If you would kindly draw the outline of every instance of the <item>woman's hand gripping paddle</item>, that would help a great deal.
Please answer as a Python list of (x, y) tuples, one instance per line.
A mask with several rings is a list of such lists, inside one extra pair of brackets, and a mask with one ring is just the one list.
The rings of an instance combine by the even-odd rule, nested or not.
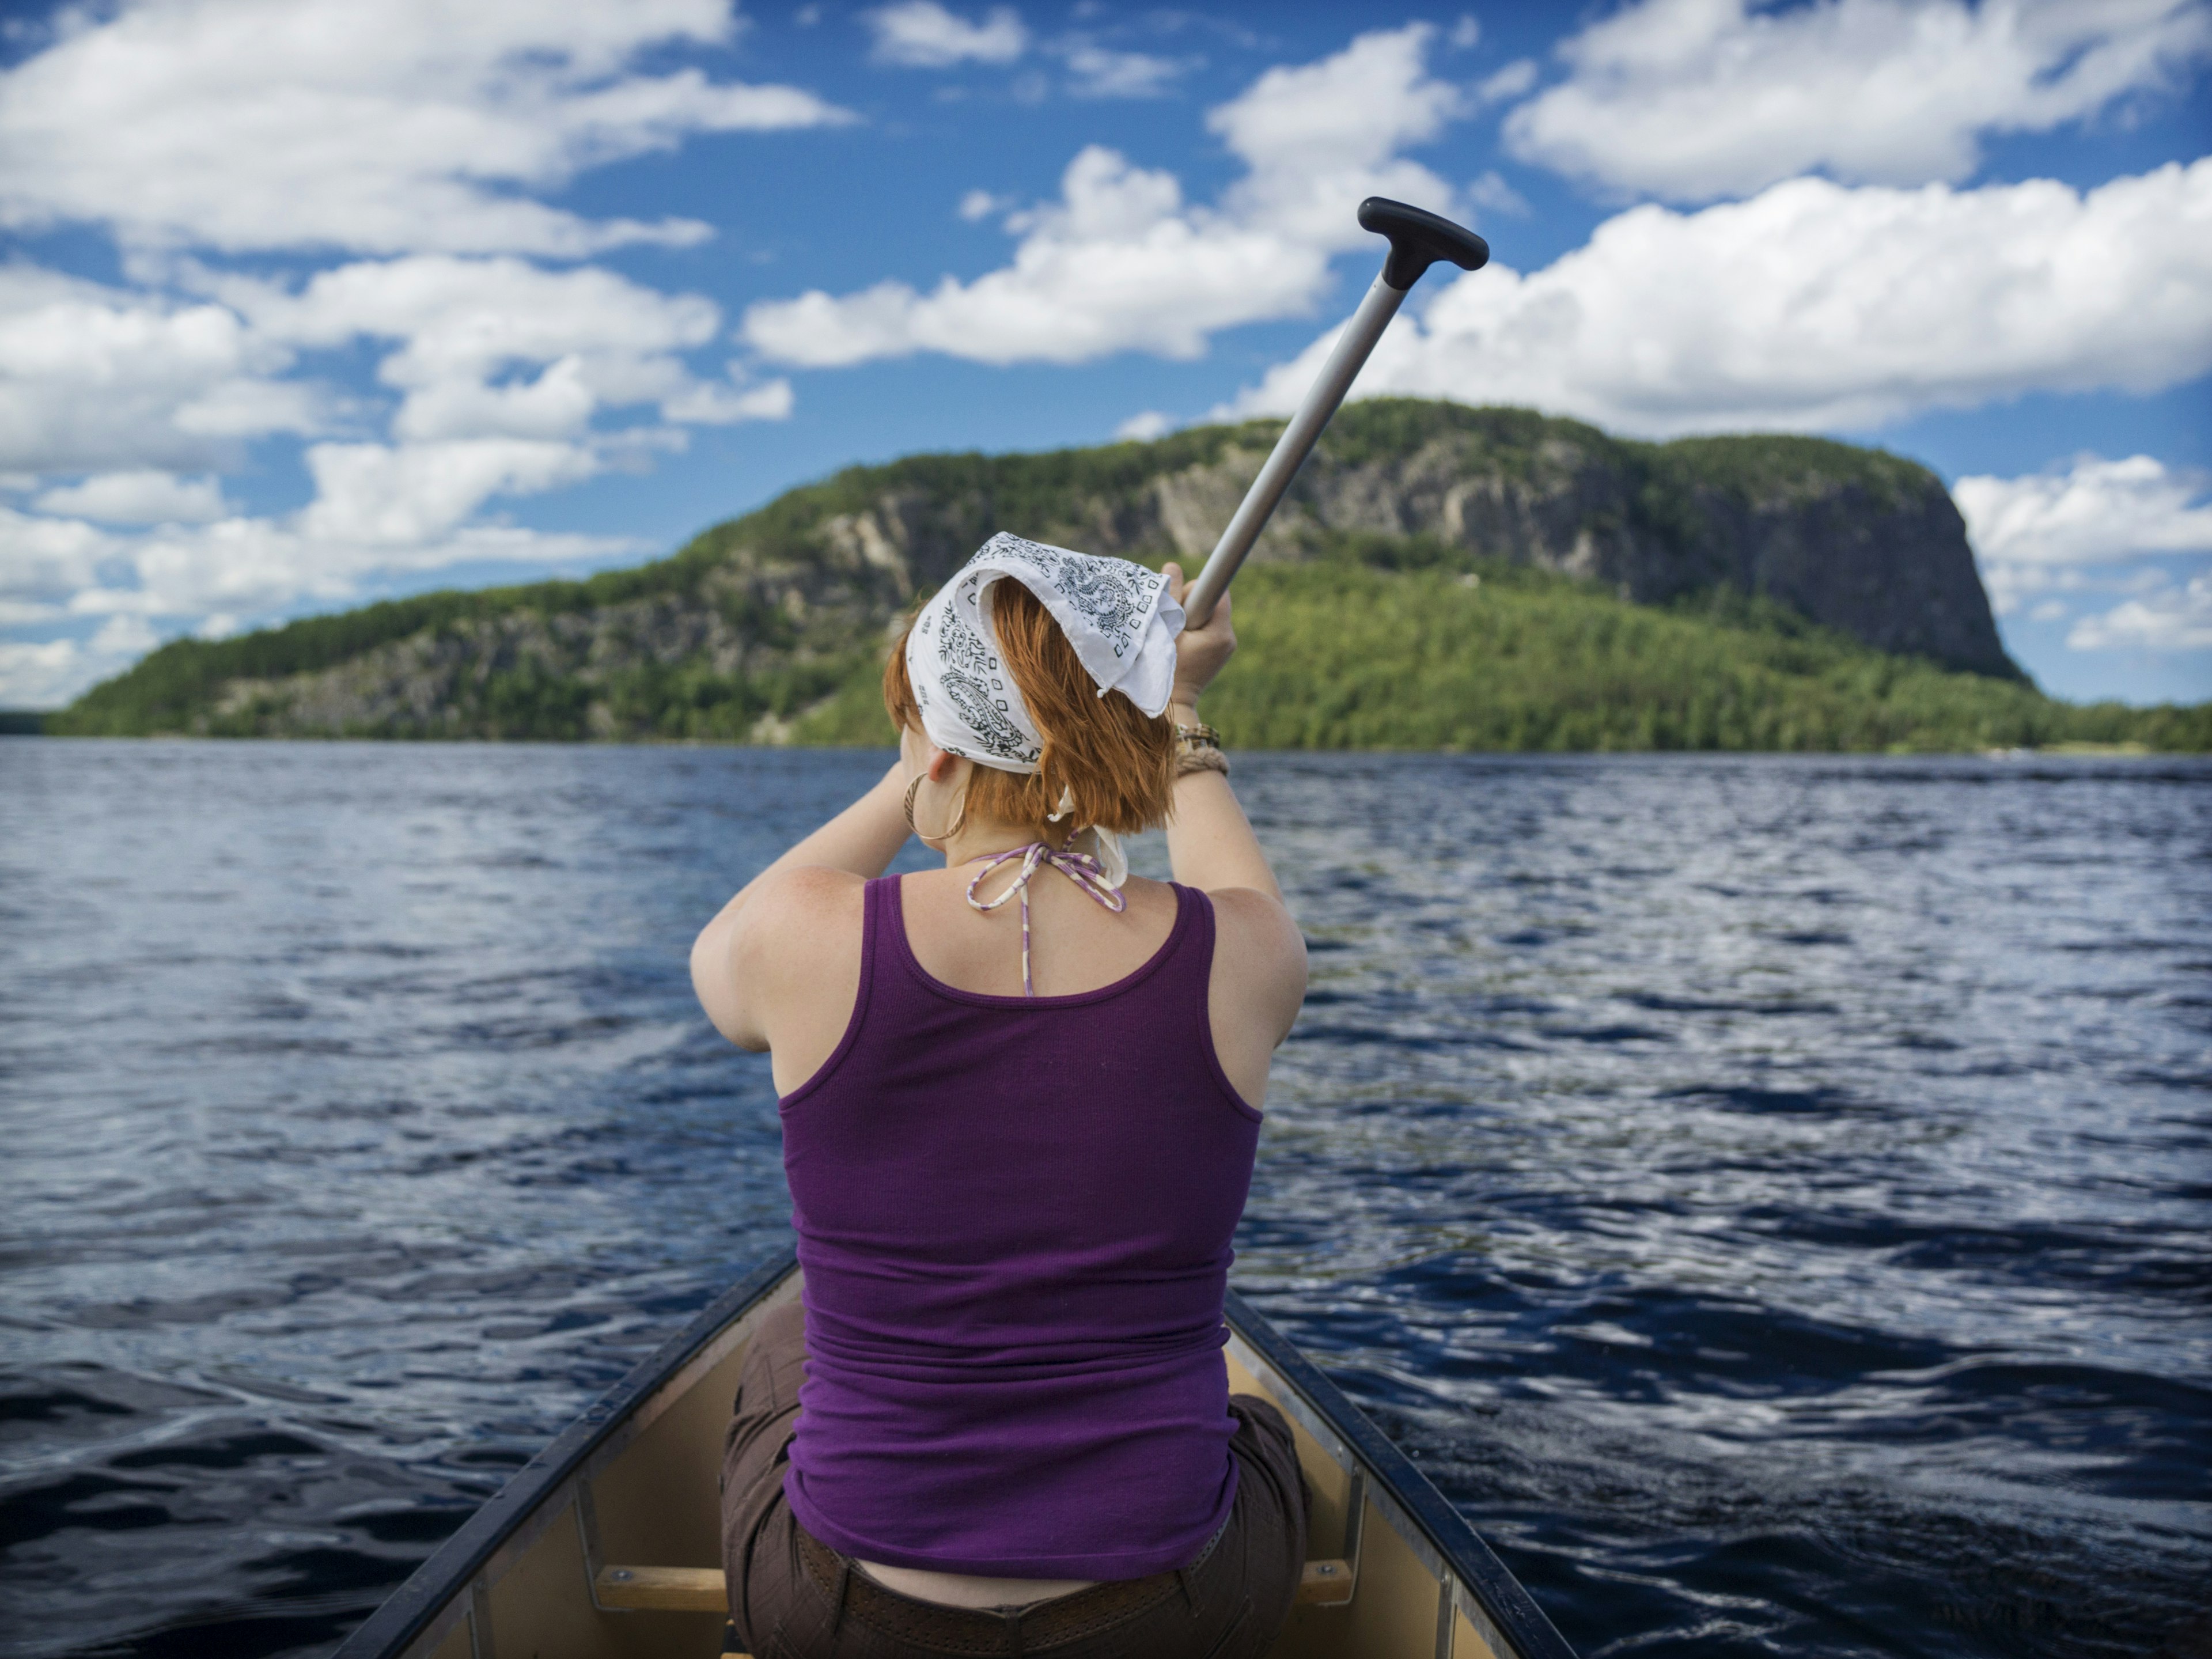
[(1431, 264), (1443, 259), (1470, 272), (1486, 264), (1490, 252), (1483, 238), (1438, 216), (1386, 198), (1369, 198), (1358, 209), (1360, 226), (1389, 239), (1391, 249), (1384, 266), (1349, 322), (1320, 375), (1305, 397), (1182, 601), (1189, 627), (1202, 628), (1405, 297)]

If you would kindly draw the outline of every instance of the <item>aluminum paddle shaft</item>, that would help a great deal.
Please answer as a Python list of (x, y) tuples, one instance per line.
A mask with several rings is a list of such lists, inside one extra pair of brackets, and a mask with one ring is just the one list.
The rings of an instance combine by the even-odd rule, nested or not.
[(1431, 264), (1443, 259), (1470, 271), (1486, 264), (1490, 252), (1483, 238), (1438, 216), (1388, 199), (1370, 197), (1358, 210), (1361, 227), (1388, 237), (1392, 247), (1384, 266), (1340, 336), (1318, 378), (1291, 418), (1182, 602), (1189, 627), (1204, 625), (1412, 287)]

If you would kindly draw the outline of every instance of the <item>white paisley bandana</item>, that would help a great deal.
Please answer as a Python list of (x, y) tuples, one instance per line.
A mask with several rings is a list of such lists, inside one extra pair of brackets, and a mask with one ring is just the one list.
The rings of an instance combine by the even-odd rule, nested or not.
[(1003, 532), (993, 536), (922, 610), (908, 639), (905, 661), (925, 732), (938, 749), (996, 769), (1029, 775), (1038, 770), (1042, 742), (1003, 661), (992, 622), (991, 588), (1000, 579), (1015, 579), (1036, 596), (1063, 629), (1102, 696), (1119, 690), (1148, 716), (1158, 717), (1166, 708), (1172, 689), (1183, 610), (1167, 592), (1164, 578), (1127, 559), (1081, 554)]

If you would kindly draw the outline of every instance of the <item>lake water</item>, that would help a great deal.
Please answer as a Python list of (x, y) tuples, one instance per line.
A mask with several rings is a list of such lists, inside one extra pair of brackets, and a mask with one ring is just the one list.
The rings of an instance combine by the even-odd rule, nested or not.
[[(1590, 1656), (2103, 1655), (2206, 1651), (2212, 1549), (2212, 767), (2197, 761), (1238, 757), (1237, 779), (1313, 945), (1313, 994), (1279, 1065), (1235, 1281), (1415, 1455)], [(695, 928), (753, 870), (875, 776), (884, 756), (678, 749), (116, 743), (0, 742), (0, 1653), (250, 1656), (323, 1653), (520, 1463), (693, 1310), (788, 1237), (769, 1070), (714, 1038), (691, 1002), (684, 955)]]

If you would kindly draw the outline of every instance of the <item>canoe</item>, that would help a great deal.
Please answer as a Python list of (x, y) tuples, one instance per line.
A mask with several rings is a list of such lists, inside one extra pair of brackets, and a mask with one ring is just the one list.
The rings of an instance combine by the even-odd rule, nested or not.
[[(338, 1650), (337, 1659), (709, 1659), (726, 1653), (726, 1612), (719, 1559), (718, 1477), (721, 1443), (745, 1346), (763, 1316), (799, 1295), (800, 1270), (788, 1253), (733, 1287), (564, 1431), (428, 1559)], [(1225, 1298), (1231, 1390), (1272, 1397), (1292, 1424), (1313, 1499), (1309, 1560), (1295, 1607), (1271, 1655), (1298, 1659), (1571, 1659), (1573, 1653), (1516, 1579), (1423, 1474), (1309, 1362), (1232, 1292)]]

